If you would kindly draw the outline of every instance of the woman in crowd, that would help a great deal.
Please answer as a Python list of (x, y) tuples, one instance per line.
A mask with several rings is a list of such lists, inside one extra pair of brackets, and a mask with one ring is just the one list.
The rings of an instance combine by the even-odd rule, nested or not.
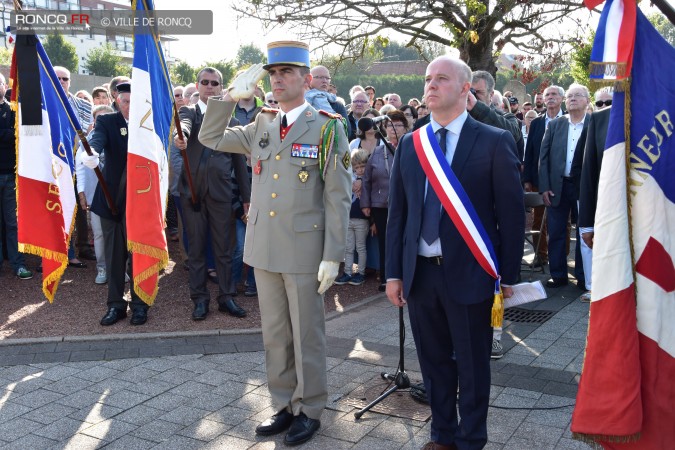
[(388, 210), (389, 180), (391, 168), (394, 158), (394, 152), (398, 144), (399, 139), (409, 130), (408, 122), (403, 112), (395, 110), (387, 114), (390, 120), (386, 122), (386, 137), (389, 145), (384, 144), (376, 147), (368, 161), (363, 178), (363, 184), (360, 201), (363, 212), (366, 217), (371, 217), (374, 225), (373, 232), (378, 236), (379, 252), (379, 265), (380, 281), (379, 290), (384, 291), (386, 286), (385, 271), (385, 234)]
[(376, 98), (373, 104), (372, 108), (377, 110), (379, 111), (385, 104), (383, 98), (379, 97), (377, 98)]
[(418, 119), (420, 119), (428, 115), (429, 113), (428, 109), (426, 105), (427, 104), (422, 103), (417, 109)]
[(524, 148), (526, 148), (529, 131), (532, 120), (537, 117), (536, 111), (531, 110), (525, 113), (522, 127), (521, 132), (523, 137), (524, 143)]
[(400, 109), (404, 114), (408, 122), (408, 129), (412, 129), (415, 122), (418, 118), (418, 114), (414, 106), (408, 105), (403, 105)]
[[(356, 138), (350, 142), (350, 150), (359, 149), (363, 149), (370, 156), (376, 147), (385, 144), (376, 132), (379, 129), (384, 136), (384, 131), (380, 124), (376, 124), (374, 127), (364, 132), (356, 126)], [(365, 110), (361, 117), (373, 119), (374, 118), (380, 116), (379, 112), (373, 108)]]
[[(416, 108), (422, 103), (416, 98), (412, 98), (408, 101), (408, 105), (413, 106), (411, 107)], [(403, 108), (400, 109), (403, 110)]]

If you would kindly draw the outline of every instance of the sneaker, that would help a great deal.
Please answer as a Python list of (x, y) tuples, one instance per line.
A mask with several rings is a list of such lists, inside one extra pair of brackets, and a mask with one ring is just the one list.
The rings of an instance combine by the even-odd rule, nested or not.
[(247, 286), (245, 287), (244, 296), (247, 297), (254, 297), (258, 295), (257, 290), (258, 289), (254, 286)]
[(18, 269), (16, 273), (17, 277), (18, 277), (23, 280), (31, 279), (33, 277), (33, 273), (24, 267), (23, 266)]
[(106, 269), (104, 268), (98, 268), (97, 276), (96, 276), (95, 280), (95, 284), (103, 284), (107, 283), (107, 276)]
[(491, 355), (491, 359), (499, 359), (503, 357), (504, 355), (502, 346), (499, 340), (493, 339)]
[(580, 296), (580, 301), (584, 303), (590, 303), (591, 301), (591, 291), (587, 291)]
[(348, 284), (355, 286), (359, 286), (363, 284), (365, 280), (365, 278), (363, 274), (358, 273), (354, 275), (353, 275), (349, 281), (348, 280)]
[(352, 278), (349, 274), (345, 273), (344, 273), (334, 281), (335, 286), (336, 285), (343, 285), (349, 283)]

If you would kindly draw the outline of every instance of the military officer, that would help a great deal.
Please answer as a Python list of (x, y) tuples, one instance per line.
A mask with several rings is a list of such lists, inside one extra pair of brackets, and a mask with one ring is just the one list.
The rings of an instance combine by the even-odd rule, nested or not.
[[(200, 143), (215, 150), (250, 154), (253, 170), (252, 195), (245, 240), (244, 261), (254, 268), (258, 289), (269, 388), (277, 413), (256, 428), (258, 435), (273, 435), (289, 429), (283, 441), (290, 446), (308, 441), (320, 426), (319, 420), (327, 400), (326, 353), (323, 295), (338, 274), (339, 262), (343, 259), (351, 198), (351, 172), (347, 139), (344, 124), (339, 116), (314, 110), (304, 99), (304, 93), (311, 81), (308, 44), (284, 41), (268, 44), (268, 65), (254, 65), (234, 80), (233, 85), (222, 98), (210, 98), (199, 136)], [(250, 96), (256, 84), (267, 70), (269, 74), (273, 93), (281, 110), (263, 109), (254, 122), (244, 127), (225, 128), (238, 99)]]

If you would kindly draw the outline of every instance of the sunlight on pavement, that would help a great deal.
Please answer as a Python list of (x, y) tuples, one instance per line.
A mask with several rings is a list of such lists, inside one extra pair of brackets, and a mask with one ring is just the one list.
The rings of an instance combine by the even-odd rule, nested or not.
[(336, 293), (333, 298), (337, 313), (338, 312), (342, 312), (344, 311), (344, 307), (340, 302), (339, 298), (339, 294)]
[(10, 336), (16, 332), (13, 330), (6, 330), (10, 325), (22, 319), (27, 317), (31, 314), (35, 312), (48, 302), (43, 302), (24, 306), (10, 315), (8, 317), (7, 321), (0, 326), (0, 337), (4, 338)]

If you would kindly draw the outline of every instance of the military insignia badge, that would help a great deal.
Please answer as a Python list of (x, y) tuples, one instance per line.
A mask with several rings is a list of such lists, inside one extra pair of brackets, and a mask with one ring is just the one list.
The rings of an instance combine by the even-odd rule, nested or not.
[(314, 159), (318, 159), (319, 155), (319, 145), (304, 144), (294, 143), (292, 146), (292, 150), (291, 157), (297, 157)]
[(257, 163), (256, 164), (253, 169), (253, 170), (256, 175), (260, 175), (262, 171), (262, 161), (258, 159)]
[(265, 148), (269, 143), (269, 134), (268, 132), (264, 132), (262, 136), (260, 142), (259, 140), (259, 145), (261, 148)]
[(342, 159), (342, 164), (346, 170), (348, 170), (350, 166), (351, 161), (350, 158), (350, 153), (346, 151)]
[(127, 134), (127, 128), (125, 127), (121, 128), (120, 127), (120, 132), (122, 136), (126, 136)]
[(309, 177), (309, 172), (305, 169), (307, 168), (302, 168), (298, 173), (298, 177), (302, 183), (306, 183), (307, 182)]
[(312, 112), (308, 110), (309, 111), (306, 111), (305, 115), (307, 116), (305, 117), (310, 117), (312, 116)]

